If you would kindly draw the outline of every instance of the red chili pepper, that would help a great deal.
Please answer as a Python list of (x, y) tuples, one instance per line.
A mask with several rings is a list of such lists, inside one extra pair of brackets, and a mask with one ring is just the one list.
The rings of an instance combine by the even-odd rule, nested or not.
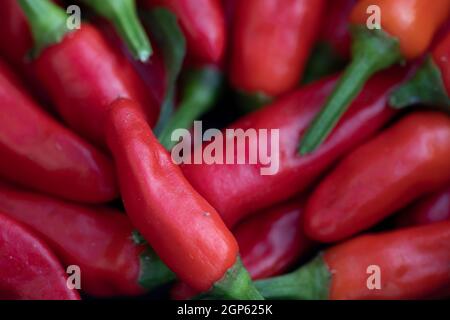
[(18, 0), (5, 0), (0, 2), (0, 54), (8, 63), (13, 64), (16, 69), (22, 70), (25, 58), (27, 54), (31, 50), (33, 43), (32, 37), (27, 20), (17, 1)]
[(143, 6), (148, 9), (160, 6), (164, 7), (172, 11), (177, 17), (187, 39), (188, 49), (191, 57), (198, 62), (203, 63), (219, 63), (222, 59), (224, 54), (226, 41), (226, 31), (224, 13), (220, 0), (198, 0), (194, 1), (190, 0), (141, 0)]
[[(158, 141), (133, 101), (119, 98), (111, 107), (107, 128), (108, 144), (114, 156), (118, 173), (123, 200), (130, 219), (164, 262), (183, 281), (196, 290), (203, 292), (213, 288), (218, 293), (235, 298), (261, 298), (253, 289), (249, 275), (238, 261), (238, 247), (235, 239), (221, 220), (215, 209), (208, 204), (194, 189), (184, 177), (181, 171), (173, 162), (169, 154)], [(236, 277), (240, 278), (236, 284)]]
[[(302, 225), (302, 219), (304, 203), (303, 199), (285, 203), (266, 210), (251, 217), (240, 224), (233, 232), (238, 242), (243, 263), (254, 280), (258, 279), (271, 277), (280, 274), (288, 268), (300, 258), (313, 248), (313, 242), (304, 235)], [(171, 289), (171, 297), (176, 300), (187, 300), (199, 293), (180, 281)]]
[(325, 21), (323, 21), (323, 25), (320, 34), (320, 39), (330, 45), (333, 50), (343, 58), (350, 58), (351, 36), (350, 31), (348, 26), (348, 22), (351, 12), (358, 0), (332, 0), (327, 2), (326, 17)]
[[(438, 296), (448, 290), (450, 283), (450, 222), (446, 221), (425, 226), (403, 229), (386, 233), (361, 236), (326, 250), (324, 254), (291, 274), (270, 279), (256, 282), (258, 288), (266, 299), (331, 299), (335, 300), (350, 299), (420, 299)], [(370, 288), (377, 282), (370, 279), (371, 275), (376, 276), (376, 271), (380, 277), (380, 289)]]
[(338, 165), (336, 169), (323, 180), (315, 190), (308, 201), (305, 216), (305, 230), (311, 238), (324, 242), (330, 242), (342, 240), (372, 226), (397, 210), (402, 208), (416, 198), (445, 186), (450, 182), (450, 119), (445, 115), (438, 113), (416, 113), (408, 116), (395, 125), (364, 145), (352, 152)]
[(155, 256), (151, 251), (133, 242), (132, 237), (133, 228), (126, 216), (116, 210), (105, 207), (93, 207), (83, 206), (20, 190), (0, 183), (0, 211), (24, 224), (42, 236), (66, 265), (78, 265), (81, 270), (81, 286), (83, 291), (93, 296), (137, 295), (173, 279), (173, 275)]
[(82, 24), (80, 29), (70, 32), (66, 28), (66, 15), (64, 11), (47, 0), (38, 1), (26, 0), (20, 0), (21, 5), (29, 20), (35, 40), (35, 50), (38, 54), (32, 64), (37, 77), (51, 97), (58, 111), (66, 122), (78, 132), (98, 145), (104, 145), (103, 126), (109, 104), (119, 97), (128, 97), (138, 102), (141, 109), (145, 110), (150, 123), (154, 123), (159, 109), (148, 94), (143, 83), (125, 56), (121, 54), (117, 48), (110, 47), (97, 29), (87, 24)]
[(263, 0), (247, 0), (237, 3), (235, 21), (234, 19), (230, 78), (233, 85), (236, 89), (246, 94), (257, 94), (268, 97), (277, 96), (292, 89), (298, 84), (311, 49), (318, 31), (324, 7), (325, 1), (317, 0), (312, 3), (306, 0), (287, 0), (283, 1)]
[[(365, 88), (332, 136), (316, 154), (308, 156), (301, 156), (296, 153), (297, 144), (296, 140), (306, 128), (335, 84), (336, 77), (323, 80), (301, 89), (281, 99), (276, 103), (246, 117), (231, 126), (231, 128), (252, 129), (279, 129), (280, 138), (279, 149), (279, 169), (277, 174), (262, 176), (260, 172), (261, 164), (223, 164), (182, 165), (183, 172), (192, 184), (221, 215), (228, 226), (232, 226), (247, 215), (285, 200), (303, 191), (309, 186), (328, 168), (338, 159), (369, 138), (390, 119), (393, 113), (387, 105), (388, 94), (403, 77), (399, 70), (392, 70), (373, 79)], [(237, 150), (233, 150), (236, 157)], [(244, 147), (248, 150), (248, 144)]]
[(351, 40), (350, 31), (348, 27), (348, 21), (351, 11), (357, 0), (334, 0), (327, 2), (325, 13), (327, 19), (323, 19), (318, 41), (308, 60), (302, 80), (302, 84), (306, 84), (317, 80), (323, 77), (337, 72), (343, 69), (346, 65), (350, 56), (350, 48)]
[(43, 242), (21, 225), (8, 217), (0, 213), (0, 299), (17, 300), (80, 300), (77, 290), (69, 289), (67, 285), (67, 275), (57, 259), (44, 242)]
[(450, 220), (450, 186), (447, 187), (439, 191), (426, 196), (421, 199), (406, 209), (399, 215), (396, 218), (396, 225), (400, 227), (418, 225), (423, 225), (448, 220)]
[(44, 107), (48, 107), (50, 102), (39, 82), (35, 78), (29, 64), (28, 57), (33, 45), (32, 35), (26, 18), (17, 0), (5, 0), (0, 2), (0, 56), (21, 75), (31, 93), (42, 103)]
[(303, 225), (301, 217), (303, 216), (304, 201), (291, 201), (291, 202), (276, 206), (249, 218), (237, 226), (233, 233), (237, 239), (243, 264), (248, 270), (253, 280), (270, 277), (280, 274), (288, 268), (313, 247), (313, 242), (307, 238), (303, 232)]
[(0, 60), (0, 175), (9, 180), (40, 191), (75, 201), (96, 203), (109, 201), (117, 197), (117, 188), (112, 164), (107, 157), (47, 115), (40, 108), (25, 92), (18, 81)]
[(145, 63), (143, 63), (134, 59), (124, 43), (111, 25), (103, 20), (100, 20), (95, 23), (111, 44), (113, 46), (120, 49), (121, 51), (133, 65), (134, 69), (136, 70), (146, 87), (146, 90), (151, 94), (152, 98), (158, 106), (162, 105), (167, 89), (168, 84), (167, 79), (167, 74), (162, 54), (157, 46), (153, 48), (153, 52), (149, 60)]
[(152, 54), (152, 48), (143, 26), (139, 20), (135, 0), (117, 0), (113, 1), (95, 0), (83, 0), (83, 2), (97, 13), (109, 21), (126, 44), (127, 48), (136, 60), (146, 63)]
[[(299, 152), (305, 154), (313, 152), (328, 136), (353, 100), (358, 96), (364, 83), (374, 74), (405, 59), (411, 60), (421, 56), (430, 45), (434, 36), (450, 14), (450, 0), (436, 0), (431, 2), (427, 0), (361, 0), (355, 6), (351, 16), (353, 41), (352, 48), (352, 59), (332, 93), (324, 105), (322, 111), (318, 114), (302, 139)], [(374, 15), (371, 10), (375, 7), (378, 9), (381, 21), (375, 23), (382, 24), (373, 29), (369, 29), (370, 16)]]
[(392, 94), (390, 101), (392, 105), (397, 108), (402, 108), (411, 105), (423, 104), (431, 106), (444, 108), (448, 112), (450, 112), (450, 31), (445, 35), (436, 46), (423, 64), (412, 78)]

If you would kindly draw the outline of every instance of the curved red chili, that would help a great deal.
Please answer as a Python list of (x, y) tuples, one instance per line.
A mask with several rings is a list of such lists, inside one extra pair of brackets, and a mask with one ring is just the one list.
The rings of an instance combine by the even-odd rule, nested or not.
[(414, 113), (403, 119), (392, 127), (348, 155), (318, 186), (312, 194), (308, 201), (305, 215), (305, 230), (310, 237), (316, 240), (324, 242), (332, 242), (344, 239), (372, 226), (397, 210), (402, 208), (413, 200), (422, 195), (439, 189), (450, 183), (450, 118), (443, 114), (437, 113)]
[(18, 223), (1, 213), (0, 214), (0, 299), (17, 300), (80, 300), (79, 296), (76, 290), (68, 288), (67, 281), (67, 275), (57, 259), (47, 246), (27, 229)]
[[(99, 145), (104, 145), (104, 122), (109, 104), (119, 97), (130, 98), (136, 101), (141, 109), (145, 111), (148, 120), (151, 124), (155, 122), (159, 109), (149, 95), (145, 86), (128, 60), (118, 49), (110, 46), (102, 35), (94, 26), (87, 24), (82, 24), (80, 28), (71, 32), (60, 26), (66, 26), (66, 15), (63, 10), (47, 0), (36, 2), (29, 0), (19, 0), (22, 7), (28, 18), (32, 31), (35, 36), (35, 51), (37, 55), (33, 61), (32, 66), (37, 77), (51, 97), (57, 110), (65, 121), (80, 134)], [(39, 34), (47, 34), (44, 40)]]
[(250, 217), (238, 225), (233, 232), (238, 243), (243, 264), (248, 270), (253, 280), (270, 277), (280, 274), (288, 268), (302, 256), (312, 249), (313, 245), (313, 241), (309, 240), (304, 233), (302, 220), (304, 205), (304, 200), (296, 200), (267, 209), (262, 212)]
[(106, 202), (115, 198), (118, 193), (113, 166), (108, 158), (89, 144), (45, 114), (25, 92), (18, 81), (0, 60), (0, 176), (9, 180), (40, 191), (75, 201), (96, 203), (101, 202)]
[[(260, 298), (257, 292), (253, 290), (246, 270), (238, 262), (238, 246), (232, 234), (226, 227), (213, 207), (195, 191), (172, 160), (168, 153), (155, 137), (143, 116), (133, 101), (119, 98), (111, 107), (107, 128), (108, 143), (116, 163), (122, 195), (127, 213), (133, 223), (168, 267), (183, 281), (196, 290), (203, 292), (218, 287), (226, 291), (227, 285), (234, 286), (234, 276), (239, 275), (243, 287), (234, 298)], [(242, 277), (248, 281), (242, 281)], [(224, 280), (226, 285), (222, 286)]]
[(224, 54), (226, 42), (226, 31), (224, 13), (220, 0), (198, 0), (194, 1), (190, 0), (141, 0), (143, 6), (149, 8), (160, 6), (164, 7), (172, 11), (176, 15), (185, 34), (187, 40), (188, 48), (191, 57), (198, 62), (203, 63), (219, 63), (222, 59)]
[(230, 76), (231, 82), (235, 89), (247, 94), (262, 94), (266, 96), (277, 96), (292, 89), (298, 84), (307, 59), (318, 31), (321, 17), (325, 6), (323, 0), (317, 0), (312, 3), (307, 0), (287, 0), (283, 1), (263, 0), (245, 0), (237, 4), (234, 20), (231, 56), (231, 65)]
[[(303, 255), (309, 252), (314, 245), (313, 241), (307, 238), (303, 231), (302, 220), (304, 200), (295, 200), (270, 208), (247, 219), (235, 228), (234, 233), (239, 245), (242, 261), (245, 266), (254, 280), (279, 275), (293, 264)], [(186, 300), (191, 298), (198, 293), (184, 283), (180, 282), (175, 284), (171, 291), (171, 297), (176, 300)]]
[(310, 263), (287, 275), (256, 282), (256, 286), (267, 299), (328, 299), (339, 300), (348, 299), (352, 300), (361, 299), (419, 299), (448, 296), (448, 291), (450, 284), (450, 221), (423, 226), (403, 229), (379, 234), (363, 235), (326, 250)]
[(0, 184), (0, 210), (16, 220), (21, 222), (42, 236), (66, 265), (76, 265), (80, 267), (82, 275), (81, 280), (82, 291), (94, 296), (138, 295), (161, 284), (165, 284), (173, 278), (171, 272), (157, 259), (152, 257), (151, 251), (133, 242), (132, 237), (133, 228), (125, 215), (116, 210), (105, 207), (91, 207), (74, 204), (21, 190), (4, 184)]
[(309, 186), (328, 168), (338, 159), (369, 138), (395, 114), (387, 105), (388, 94), (404, 76), (399, 70), (391, 70), (376, 77), (368, 83), (361, 94), (354, 102), (348, 114), (327, 142), (314, 155), (300, 156), (296, 151), (297, 141), (331, 91), (337, 77), (325, 79), (298, 90), (275, 103), (245, 117), (234, 124), (229, 128), (254, 129), (279, 129), (280, 136), (279, 151), (279, 169), (277, 174), (262, 176), (260, 172), (261, 165), (243, 164), (216, 164), (206, 165), (184, 164), (182, 170), (190, 182), (218, 211), (228, 226), (233, 226), (247, 215), (285, 200), (303, 191)]
[(447, 187), (439, 191), (426, 196), (415, 202), (415, 203), (404, 210), (396, 218), (396, 225), (400, 227), (418, 225), (423, 225), (448, 220), (450, 220), (450, 186)]

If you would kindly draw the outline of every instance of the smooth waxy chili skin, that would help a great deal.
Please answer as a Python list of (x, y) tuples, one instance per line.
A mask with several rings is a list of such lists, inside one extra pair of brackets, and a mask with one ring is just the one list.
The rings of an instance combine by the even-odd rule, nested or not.
[[(447, 289), (450, 284), (450, 222), (446, 221), (418, 227), (403, 229), (383, 234), (364, 235), (327, 250), (324, 255), (324, 259), (331, 273), (331, 280), (329, 298), (334, 300), (349, 299), (419, 299), (429, 297)], [(369, 290), (367, 286), (368, 273), (367, 268), (372, 265), (379, 266), (381, 273), (381, 290)]]
[(67, 275), (57, 259), (44, 242), (19, 223), (0, 213), (0, 299), (17, 300), (80, 300), (79, 296), (76, 290), (69, 289), (67, 285)]
[(367, 12), (367, 8), (372, 5), (379, 6), (381, 13), (381, 28), (393, 37), (397, 38), (400, 43), (400, 47), (404, 58), (411, 59), (416, 58), (423, 54), (431, 43), (434, 35), (448, 16), (450, 11), (450, 0), (437, 0), (433, 1), (423, 0), (399, 0), (395, 1), (387, 0), (361, 0), (356, 5), (352, 12), (351, 19), (351, 23), (365, 25), (369, 16)]
[(33, 43), (32, 37), (27, 20), (18, 3), (16, 0), (5, 0), (0, 2), (0, 55), (15, 67), (22, 70), (26, 54), (27, 54), (32, 47)]
[(437, 190), (450, 182), (450, 120), (446, 115), (438, 113), (415, 113), (408, 116), (372, 140), (363, 145), (348, 155), (318, 186), (308, 200), (305, 216), (305, 230), (310, 237), (316, 240), (324, 242), (331, 242), (341, 240), (368, 228), (423, 194)]
[(396, 225), (401, 227), (405, 226), (422, 225), (428, 224), (441, 221), (450, 220), (450, 185), (441, 190), (426, 196), (417, 201), (412, 205), (407, 208), (400, 214), (396, 218)]
[(238, 3), (236, 8), (233, 29), (233, 39), (231, 53), (231, 59), (230, 80), (235, 89), (248, 93), (260, 93), (270, 96), (277, 96), (294, 88), (298, 83), (318, 31), (324, 7), (324, 1), (320, 0), (312, 2), (305, 0), (287, 0), (282, 2), (271, 0), (246, 0)]
[(198, 291), (208, 291), (213, 284), (224, 276), (227, 270), (235, 264), (238, 252), (236, 240), (221, 220), (215, 209), (200, 196), (184, 177), (181, 171), (173, 162), (167, 151), (159, 144), (142, 115), (132, 101), (120, 98), (112, 105), (108, 120), (107, 132), (108, 144), (114, 156), (116, 163), (123, 200), (130, 219), (164, 262), (183, 281)]
[(183, 172), (192, 184), (218, 211), (228, 226), (233, 226), (245, 216), (284, 200), (306, 189), (331, 165), (339, 158), (369, 138), (395, 114), (387, 105), (388, 94), (403, 77), (403, 71), (391, 70), (376, 77), (368, 83), (363, 91), (353, 104), (345, 118), (329, 139), (316, 153), (306, 156), (301, 156), (297, 154), (298, 140), (334, 86), (337, 77), (325, 79), (297, 91), (281, 99), (277, 102), (245, 117), (231, 126), (231, 128), (275, 129), (280, 129), (279, 170), (275, 175), (262, 176), (260, 172), (261, 165), (242, 164), (182, 165)]
[(171, 10), (177, 17), (186, 37), (189, 54), (196, 62), (205, 63), (211, 63), (215, 64), (221, 62), (224, 54), (226, 43), (226, 30), (224, 12), (220, 0), (142, 0), (143, 7), (151, 8), (161, 6)]
[(438, 67), (441, 73), (442, 79), (444, 83), (447, 94), (450, 98), (450, 30), (443, 38), (432, 52), (432, 57), (434, 62)]
[(114, 209), (103, 207), (78, 205), (41, 195), (21, 190), (5, 184), (0, 184), (0, 210), (10, 217), (26, 225), (40, 235), (52, 248), (65, 265), (78, 265), (82, 271), (81, 284), (83, 291), (95, 296), (132, 295), (142, 294), (144, 290), (138, 283), (140, 268), (140, 261), (139, 256), (143, 248), (134, 244), (131, 236), (133, 228), (126, 216)]
[(97, 203), (105, 202), (114, 199), (118, 193), (113, 166), (111, 160), (89, 144), (51, 118), (29, 97), (19, 82), (1, 61), (0, 62), (0, 172), (2, 177), (28, 187), (64, 198), (80, 202)]
[[(280, 274), (288, 268), (294, 263), (303, 255), (309, 252), (314, 247), (314, 242), (306, 237), (303, 231), (301, 218), (303, 214), (304, 204), (304, 199), (292, 200), (265, 210), (247, 219), (238, 225), (233, 232), (239, 245), (241, 260), (254, 281), (255, 280), (275, 276)], [(176, 300), (186, 300), (191, 298), (198, 294), (198, 293), (184, 283), (180, 282), (175, 284), (171, 291), (171, 297)]]
[(335, 0), (331, 1), (328, 1), (326, 9), (326, 19), (323, 24), (320, 34), (320, 40), (325, 42), (330, 45), (333, 50), (343, 58), (348, 58), (350, 54), (351, 36), (349, 31), (348, 22), (349, 17), (352, 10), (357, 1), (358, 0)]
[(311, 250), (314, 242), (307, 238), (303, 232), (302, 219), (304, 204), (303, 200), (296, 200), (264, 210), (265, 211), (247, 219), (237, 226), (233, 232), (238, 243), (243, 264), (247, 268), (253, 280), (274, 276), (280, 274), (288, 268), (299, 259), (299, 257)]
[(118, 49), (111, 47), (97, 29), (88, 24), (83, 24), (80, 29), (65, 35), (62, 41), (47, 48), (33, 61), (33, 66), (36, 76), (46, 89), (55, 105), (57, 110), (66, 122), (79, 133), (94, 143), (103, 146), (105, 142), (103, 134), (104, 128), (104, 122), (109, 104), (119, 97), (130, 98), (138, 102), (140, 108), (144, 110), (149, 122), (153, 125), (159, 112), (157, 106), (149, 95), (145, 86), (128, 60)]

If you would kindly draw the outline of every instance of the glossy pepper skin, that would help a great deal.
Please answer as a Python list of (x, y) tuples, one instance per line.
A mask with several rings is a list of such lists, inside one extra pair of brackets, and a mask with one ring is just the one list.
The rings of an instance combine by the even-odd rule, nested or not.
[(226, 43), (226, 32), (225, 19), (222, 5), (220, 0), (198, 0), (194, 1), (190, 0), (141, 0), (143, 7), (150, 9), (156, 7), (164, 7), (172, 11), (177, 17), (186, 37), (189, 55), (195, 62), (216, 64), (220, 62), (224, 55)]
[(450, 118), (443, 114), (437, 113), (415, 113), (406, 117), (390, 128), (349, 154), (318, 186), (312, 194), (308, 201), (305, 215), (305, 230), (310, 237), (316, 240), (324, 242), (332, 242), (344, 239), (372, 226), (397, 210), (402, 208), (413, 200), (427, 193), (440, 189), (450, 182)]
[(320, 40), (329, 44), (333, 50), (343, 58), (349, 58), (350, 56), (351, 36), (348, 24), (348, 20), (352, 10), (357, 1), (358, 0), (332, 0), (327, 2), (326, 13), (327, 18), (322, 27), (320, 33)]
[[(306, 237), (303, 231), (302, 220), (304, 209), (304, 199), (292, 200), (265, 210), (245, 220), (236, 227), (233, 232), (238, 243), (243, 264), (247, 269), (254, 280), (276, 276), (280, 274), (287, 269), (301, 257), (310, 251), (314, 247), (314, 242)], [(199, 294), (184, 283), (179, 282), (171, 289), (171, 297), (176, 300), (187, 300)]]
[(348, 114), (327, 142), (315, 154), (307, 156), (299, 156), (296, 151), (298, 140), (334, 86), (337, 77), (325, 79), (298, 90), (275, 103), (245, 117), (234, 124), (230, 128), (280, 129), (279, 157), (279, 169), (276, 174), (263, 176), (259, 173), (261, 165), (242, 164), (182, 165), (183, 172), (192, 184), (218, 211), (228, 226), (233, 226), (247, 215), (285, 200), (306, 189), (328, 168), (338, 159), (369, 138), (395, 114), (387, 105), (388, 94), (403, 77), (403, 72), (398, 70), (390, 70), (369, 82), (358, 99), (354, 102)]
[(395, 218), (396, 225), (402, 227), (407, 226), (422, 225), (429, 224), (441, 221), (450, 220), (450, 185), (441, 190), (426, 196), (417, 201), (406, 209)]
[(324, 7), (324, 1), (320, 0), (312, 2), (305, 0), (287, 0), (283, 1), (269, 0), (241, 0), (237, 5), (234, 19), (231, 58), (230, 80), (234, 88), (246, 94), (262, 94), (270, 97), (279, 95), (292, 89), (298, 84), (318, 30)]
[(368, 19), (367, 8), (371, 5), (378, 5), (382, 13), (381, 26), (389, 35), (398, 39), (403, 57), (407, 59), (413, 59), (418, 57), (424, 53), (430, 44), (436, 32), (448, 16), (450, 8), (450, 1), (446, 0), (437, 0), (432, 2), (424, 0), (401, 0), (397, 1), (383, 0), (361, 0), (356, 4), (351, 16), (351, 23), (356, 24), (365, 25)]
[[(145, 259), (143, 246), (135, 244), (132, 239), (133, 227), (125, 215), (116, 210), (105, 207), (89, 206), (83, 206), (63, 201), (46, 196), (21, 190), (5, 184), (0, 184), (0, 211), (4, 211), (10, 217), (26, 225), (40, 235), (52, 248), (65, 265), (78, 265), (82, 271), (81, 286), (84, 292), (94, 296), (122, 296), (143, 294), (145, 290), (144, 284), (139, 282), (150, 272), (157, 271), (153, 265), (147, 270), (141, 259)], [(161, 282), (168, 281), (166, 276), (169, 272), (161, 274)]]
[(95, 203), (107, 202), (115, 198), (118, 194), (114, 171), (111, 160), (102, 153), (54, 120), (41, 109), (27, 94), (19, 82), (0, 60), (0, 176), (14, 182), (37, 190), (64, 198), (80, 202)]
[(433, 49), (430, 54), (416, 72), (414, 76), (392, 94), (390, 101), (394, 107), (400, 108), (418, 104), (441, 108), (445, 111), (450, 112), (450, 27), (447, 27), (447, 33), (438, 42)]
[[(351, 14), (352, 32), (352, 61), (346, 68), (342, 76), (321, 110), (312, 123), (300, 145), (299, 152), (303, 154), (313, 153), (328, 136), (354, 99), (358, 96), (364, 83), (376, 73), (389, 67), (405, 59), (410, 60), (421, 56), (432, 42), (433, 38), (450, 13), (450, 0), (438, 0), (431, 2), (427, 0), (402, 0), (398, 1), (382, 0), (362, 0), (357, 3)], [(367, 24), (371, 22), (372, 14), (368, 14), (372, 8), (371, 6), (377, 6), (381, 12), (381, 29), (370, 29)]]
[(145, 87), (128, 60), (114, 48), (109, 45), (97, 29), (88, 24), (83, 24), (81, 29), (66, 35), (61, 42), (45, 49), (40, 56), (33, 61), (33, 66), (37, 77), (42, 83), (51, 97), (59, 113), (68, 124), (78, 132), (98, 145), (104, 146), (103, 126), (109, 104), (119, 97), (127, 97), (138, 101), (140, 109), (145, 110), (149, 123), (154, 124), (158, 112), (158, 108), (147, 92)]
[[(407, 299), (420, 299), (445, 296), (450, 284), (450, 222), (446, 221), (423, 226), (415, 227), (377, 234), (363, 235), (328, 249), (311, 262), (290, 274), (256, 282), (256, 286), (266, 298), (279, 299), (322, 299), (345, 300), (394, 299), (400, 300)], [(375, 283), (370, 277), (377, 274), (369, 266), (379, 266), (380, 289), (372, 290), (367, 286)]]
[(304, 200), (295, 200), (267, 209), (262, 212), (250, 217), (241, 223), (234, 229), (233, 233), (237, 239), (243, 264), (248, 270), (252, 278), (256, 280), (273, 276), (280, 274), (288, 268), (294, 263), (303, 255), (310, 251), (314, 245), (313, 241), (307, 238), (303, 231), (302, 218), (304, 210)]
[(15, 68), (22, 70), (25, 58), (27, 54), (33, 45), (32, 37), (27, 20), (17, 1), (18, 0), (5, 0), (0, 2), (0, 55), (9, 63), (13, 64)]
[[(344, 243), (326, 251), (324, 259), (332, 275), (329, 298), (334, 300), (341, 299), (411, 299), (426, 298), (450, 286), (450, 222), (443, 222), (430, 225), (395, 231), (383, 234), (362, 236)], [(381, 290), (368, 290), (366, 284), (368, 275), (366, 270), (369, 265), (379, 265), (381, 272)]]
[(350, 30), (348, 24), (348, 20), (351, 12), (357, 0), (335, 0), (333, 1), (327, 1), (325, 13), (326, 19), (323, 19), (319, 34), (318, 39), (312, 52), (309, 57), (302, 79), (302, 84), (307, 84), (328, 75), (333, 74), (343, 69), (350, 57), (350, 51), (351, 39)]
[(114, 156), (116, 163), (122, 195), (127, 213), (133, 223), (168, 267), (183, 281), (196, 290), (202, 292), (210, 290), (214, 284), (223, 278), (228, 270), (237, 262), (238, 246), (235, 239), (220, 218), (217, 212), (205, 199), (200, 196), (184, 177), (181, 171), (173, 162), (169, 154), (158, 141), (143, 117), (131, 100), (119, 99), (111, 107), (107, 129), (108, 144)]
[(67, 275), (57, 259), (44, 242), (19, 223), (0, 213), (0, 299), (5, 300), (80, 300), (79, 296), (76, 290), (69, 289), (67, 285)]

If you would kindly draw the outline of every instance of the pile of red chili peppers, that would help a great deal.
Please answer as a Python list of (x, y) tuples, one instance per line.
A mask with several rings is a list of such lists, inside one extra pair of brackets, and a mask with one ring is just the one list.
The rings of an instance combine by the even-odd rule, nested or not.
[[(450, 0), (85, 0), (75, 1), (51, 0), (1, 0), (0, 5), (0, 299), (72, 300), (112, 297), (141, 297), (183, 299), (450, 299)], [(274, 172), (263, 174), (268, 162), (260, 156), (263, 149), (276, 164)], [(200, 142), (195, 139), (199, 122), (206, 131)], [(243, 138), (229, 136), (229, 132), (243, 132)], [(217, 161), (218, 153), (226, 155), (226, 161)], [(198, 158), (208, 153), (214, 161)], [(191, 154), (196, 161), (185, 161)], [(259, 156), (251, 161), (255, 149)]]

